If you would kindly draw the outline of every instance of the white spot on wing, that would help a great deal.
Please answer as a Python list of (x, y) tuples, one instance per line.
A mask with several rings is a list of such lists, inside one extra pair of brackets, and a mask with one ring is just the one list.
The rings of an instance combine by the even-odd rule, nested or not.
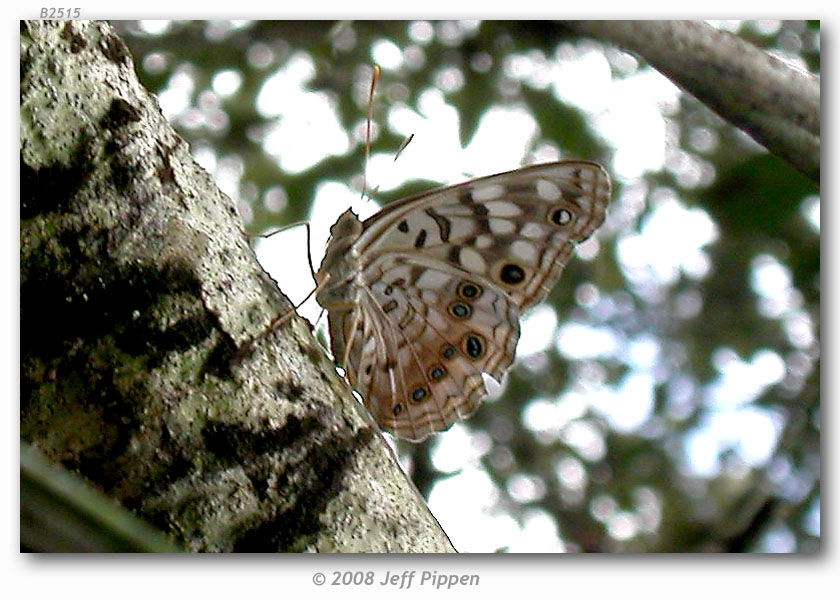
[(535, 245), (530, 242), (523, 240), (516, 240), (511, 245), (511, 253), (516, 257), (529, 264), (536, 264), (537, 252)]
[(416, 286), (420, 288), (440, 290), (444, 288), (446, 284), (449, 280), (449, 276), (442, 272), (436, 270), (428, 269), (421, 274), (416, 283)]
[(551, 202), (556, 201), (562, 197), (561, 191), (557, 185), (548, 180), (542, 179), (537, 181), (536, 186), (537, 193), (541, 199)]
[(459, 254), (459, 261), (462, 267), (473, 273), (484, 274), (487, 269), (487, 263), (477, 251), (469, 247), (463, 247)]
[(515, 203), (504, 201), (494, 201), (492, 202), (486, 202), (484, 205), (487, 209), (490, 216), (495, 217), (511, 217), (521, 215), (521, 210)]
[(522, 236), (530, 239), (541, 239), (547, 236), (549, 232), (548, 228), (538, 223), (528, 222), (521, 228), (520, 233)]
[(516, 227), (515, 223), (507, 219), (495, 218), (490, 218), (488, 221), (488, 225), (492, 233), (499, 235), (512, 233), (515, 231)]
[(572, 215), (570, 211), (566, 209), (561, 209), (555, 214), (554, 219), (559, 225), (566, 225), (572, 221)]
[(433, 310), (428, 312), (426, 319), (431, 327), (436, 330), (441, 331), (445, 331), (449, 325), (441, 313)]
[(450, 220), (450, 229), (449, 233), (450, 239), (461, 239), (472, 235), (475, 229), (475, 223), (473, 219), (471, 219), (460, 217), (455, 217)]
[(372, 336), (367, 340), (366, 340), (363, 346), (362, 350), (363, 354), (368, 354), (373, 352), (376, 342), (376, 338)]
[(475, 242), (475, 246), (480, 249), (484, 249), (488, 248), (493, 244), (493, 240), (491, 236), (484, 234), (486, 235), (481, 235), (476, 238)]
[(490, 184), (474, 188), (471, 192), (473, 200), (479, 202), (490, 200), (501, 197), (504, 193), (505, 187), (499, 184)]
[(592, 202), (588, 196), (582, 196), (577, 199), (577, 203), (585, 212), (589, 212), (592, 206)]

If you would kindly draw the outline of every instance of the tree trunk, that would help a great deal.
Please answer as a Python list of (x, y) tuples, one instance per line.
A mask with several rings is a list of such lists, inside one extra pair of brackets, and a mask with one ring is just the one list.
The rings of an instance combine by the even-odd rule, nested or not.
[(192, 159), (185, 144), (162, 117), (157, 102), (137, 81), (128, 49), (106, 23), (30, 21), (21, 23), (21, 437), (52, 460), (77, 473), (191, 551), (449, 552), (451, 544), (400, 467), (372, 419), (354, 398), (303, 322), (296, 318), (267, 335), (260, 335), (274, 317), (292, 307), (255, 260), (232, 203)]

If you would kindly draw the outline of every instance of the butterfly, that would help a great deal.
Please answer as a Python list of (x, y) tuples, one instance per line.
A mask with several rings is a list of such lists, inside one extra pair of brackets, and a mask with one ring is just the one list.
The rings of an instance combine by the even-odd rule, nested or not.
[(401, 438), (418, 442), (475, 412), (486, 392), (482, 372), (499, 382), (513, 362), (520, 330), (519, 320), (523, 312), (543, 299), (557, 282), (576, 244), (588, 238), (603, 223), (610, 196), (610, 178), (599, 164), (583, 161), (563, 161), (534, 165), (422, 193), (390, 204), (363, 222), (350, 209), (343, 213), (331, 228), (324, 258), (316, 275), (316, 301), (328, 312), (329, 332), (334, 360), (345, 369), (350, 381), (379, 425)]

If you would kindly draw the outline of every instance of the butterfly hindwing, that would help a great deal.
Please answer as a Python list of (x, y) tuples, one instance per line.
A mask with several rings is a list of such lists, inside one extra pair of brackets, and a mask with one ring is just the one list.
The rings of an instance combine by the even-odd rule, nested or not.
[(384, 354), (369, 354), (370, 364), (360, 364), (359, 376), (360, 389), (369, 407), (387, 427), (410, 439), (421, 439), (474, 412), (484, 394), (483, 372), (500, 380), (512, 361), (519, 334), (519, 311), (505, 295), (479, 279), (445, 264), (434, 264), (419, 257), (392, 260), (382, 258), (375, 267), (382, 270), (382, 277), (371, 286), (370, 301), (381, 309), (371, 311), (371, 317), (382, 322)]

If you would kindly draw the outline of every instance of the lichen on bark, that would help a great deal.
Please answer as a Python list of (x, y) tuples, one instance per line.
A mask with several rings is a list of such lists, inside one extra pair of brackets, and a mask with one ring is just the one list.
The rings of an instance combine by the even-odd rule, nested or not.
[(53, 461), (78, 474), (191, 551), (448, 552), (453, 547), (405, 475), (369, 415), (354, 398), (302, 321), (295, 319), (267, 335), (259, 335), (275, 316), (291, 306), (254, 258), (232, 203), (190, 156), (188, 146), (167, 124), (155, 100), (137, 81), (129, 51), (106, 23), (32, 21), (21, 24), (21, 437)]

